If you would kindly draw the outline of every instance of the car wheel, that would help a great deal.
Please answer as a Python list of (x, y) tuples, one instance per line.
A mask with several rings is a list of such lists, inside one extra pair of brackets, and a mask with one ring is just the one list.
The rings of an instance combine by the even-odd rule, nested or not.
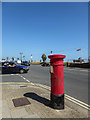
[(20, 74), (23, 74), (24, 72), (24, 70), (22, 68), (20, 71)]

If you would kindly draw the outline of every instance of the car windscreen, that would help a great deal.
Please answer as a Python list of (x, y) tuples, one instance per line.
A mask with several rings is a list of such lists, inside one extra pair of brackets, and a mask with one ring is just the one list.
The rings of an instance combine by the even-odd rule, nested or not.
[(19, 66), (17, 65), (20, 65), (15, 62), (9, 62), (9, 64)]
[(14, 63), (17, 67), (19, 64), (18, 65), (15, 61)]

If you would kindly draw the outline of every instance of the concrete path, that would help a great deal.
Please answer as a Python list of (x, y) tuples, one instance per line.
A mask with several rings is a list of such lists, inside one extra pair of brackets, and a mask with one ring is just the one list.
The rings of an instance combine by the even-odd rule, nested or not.
[[(2, 89), (2, 99), (0, 96), (0, 102), (2, 102), (2, 107), (0, 106), (2, 108), (2, 112), (0, 112), (1, 117), (4, 118), (88, 118), (88, 110), (70, 101), (65, 98), (65, 109), (63, 110), (56, 110), (52, 108), (49, 107), (50, 99), (50, 91), (49, 87), (47, 87), (43, 85), (39, 84), (27, 83), (21, 83), (17, 84), (13, 82), (14, 83), (5, 83), (2, 85), (0, 85), (0, 89)], [(18, 105), (19, 103), (19, 101), (15, 103), (16, 102), (12, 100), (18, 100), (20, 98), (26, 98), (29, 102), (29, 104), (28, 105), (24, 105), (26, 104), (24, 100), (23, 103), (22, 107), (21, 105), (17, 107), (16, 108), (15, 104)]]

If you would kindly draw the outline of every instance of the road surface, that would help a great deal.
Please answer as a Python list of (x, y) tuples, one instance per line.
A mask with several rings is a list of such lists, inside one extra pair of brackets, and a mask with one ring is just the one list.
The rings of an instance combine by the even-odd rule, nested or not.
[[(88, 104), (88, 71), (85, 69), (81, 69), (75, 68), (77, 69), (71, 68), (71, 69), (64, 67), (64, 87), (65, 93), (77, 99), (82, 101), (83, 102)], [(29, 72), (24, 74), (13, 74), (15, 75), (11, 74), (12, 75), (8, 74), (3, 74), (2, 77), (2, 82), (30, 82), (43, 84), (49, 86), (50, 86), (50, 78), (49, 67), (43, 67), (39, 65), (31, 65), (30, 68)]]

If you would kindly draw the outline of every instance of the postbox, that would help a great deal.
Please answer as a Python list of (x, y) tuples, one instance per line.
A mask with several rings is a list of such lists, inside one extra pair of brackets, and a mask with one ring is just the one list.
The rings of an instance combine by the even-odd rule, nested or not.
[(64, 109), (64, 81), (63, 66), (63, 60), (66, 56), (65, 55), (55, 54), (53, 55), (49, 55), (48, 58), (50, 58), (50, 69), (51, 83), (51, 93), (50, 100), (51, 98), (50, 103), (50, 107), (54, 108), (55, 109)]

